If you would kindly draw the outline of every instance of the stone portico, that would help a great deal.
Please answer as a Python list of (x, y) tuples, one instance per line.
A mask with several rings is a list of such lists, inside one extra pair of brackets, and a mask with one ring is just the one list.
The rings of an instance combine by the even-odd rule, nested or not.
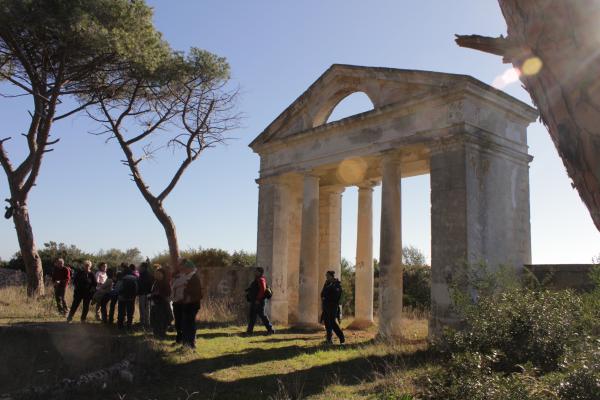
[[(341, 247), (341, 202), (344, 189), (352, 185), (360, 188), (357, 221), (355, 327), (373, 325), (373, 226), (372, 195), (374, 186), (382, 185), (381, 211), (379, 301), (379, 333), (387, 338), (402, 335), (402, 247), (401, 178), (430, 173), (431, 199), (431, 233), (432, 305), (430, 332), (434, 334), (442, 327), (457, 322), (451, 308), (448, 281), (455, 270), (466, 263), (484, 262), (491, 266), (510, 265), (517, 269), (531, 262), (529, 199), (529, 163), (532, 159), (527, 152), (526, 127), (537, 118), (537, 112), (527, 105), (469, 76), (434, 72), (340, 65), (331, 67), (261, 133), (249, 146), (260, 156), (257, 264), (263, 266), (274, 291), (269, 313), (275, 322), (309, 328), (317, 325), (320, 311), (320, 292), (326, 271), (332, 269), (340, 275)], [(330, 123), (325, 123), (337, 104), (353, 92), (364, 92), (374, 104), (373, 110)]]

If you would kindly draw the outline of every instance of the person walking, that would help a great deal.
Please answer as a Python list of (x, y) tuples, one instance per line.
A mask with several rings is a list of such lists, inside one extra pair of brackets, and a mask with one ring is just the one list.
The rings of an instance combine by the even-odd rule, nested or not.
[(168, 279), (168, 275), (164, 269), (159, 266), (156, 266), (154, 274), (154, 282), (152, 286), (150, 297), (150, 322), (154, 336), (160, 339), (165, 339), (167, 328), (171, 322), (172, 318), (172, 314), (169, 302), (171, 292), (171, 288)]
[(202, 298), (201, 282), (197, 274), (197, 270), (192, 261), (185, 259), (181, 259), (177, 272), (172, 286), (174, 315), (177, 333), (176, 342), (181, 344), (186, 347), (195, 348), (196, 330), (196, 316), (200, 308), (200, 302)]
[(343, 333), (336, 320), (339, 316), (339, 309), (342, 292), (341, 282), (335, 278), (335, 271), (327, 271), (325, 283), (321, 293), (322, 307), (322, 315), (321, 319), (325, 326), (326, 330), (326, 343), (332, 344), (332, 333), (335, 332), (341, 344), (345, 343), (345, 338)]
[(62, 258), (58, 258), (55, 262), (52, 278), (54, 289), (54, 293), (57, 306), (58, 312), (64, 316), (67, 316), (68, 308), (65, 299), (65, 295), (66, 289), (71, 279), (71, 274), (70, 270), (66, 267)]
[(247, 295), (247, 299), (250, 304), (249, 309), (249, 319), (246, 334), (251, 335), (253, 332), (257, 317), (260, 317), (267, 331), (267, 335), (270, 335), (274, 333), (273, 327), (265, 313), (265, 305), (267, 297), (267, 282), (264, 276), (264, 269), (258, 266), (255, 270), (255, 278), (251, 285), (246, 289)]
[(149, 298), (154, 281), (154, 277), (149, 269), (149, 262), (145, 262), (140, 265), (138, 283), (138, 300), (140, 319), (140, 323), (143, 329), (150, 329), (150, 307)]
[(135, 301), (138, 290), (138, 278), (133, 273), (132, 269), (128, 267), (118, 284), (119, 286), (117, 290), (118, 294), (118, 305), (117, 328), (122, 329), (127, 328), (127, 331), (131, 329), (133, 321), (133, 317), (135, 309)]
[(91, 271), (92, 265), (91, 261), (86, 260), (83, 265), (83, 269), (75, 274), (75, 277), (73, 282), (74, 288), (73, 301), (67, 319), (70, 323), (81, 302), (82, 304), (81, 322), (85, 322), (86, 320), (90, 302), (97, 286), (95, 276)]

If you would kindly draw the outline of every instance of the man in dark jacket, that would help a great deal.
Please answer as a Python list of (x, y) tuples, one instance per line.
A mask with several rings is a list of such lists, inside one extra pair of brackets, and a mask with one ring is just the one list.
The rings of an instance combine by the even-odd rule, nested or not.
[(89, 305), (95, 291), (97, 284), (95, 276), (91, 271), (92, 264), (90, 260), (86, 260), (83, 265), (83, 269), (75, 274), (74, 283), (73, 282), (74, 287), (73, 302), (68, 316), (66, 321), (70, 322), (75, 314), (80, 303), (83, 303), (81, 317), (81, 321), (85, 323), (89, 307)]
[(58, 311), (61, 315), (67, 315), (68, 309), (65, 299), (65, 292), (68, 285), (71, 279), (71, 275), (70, 270), (66, 267), (62, 258), (56, 260), (52, 277), (52, 279), (54, 286), (54, 293)]
[(250, 304), (249, 315), (249, 319), (246, 334), (252, 334), (257, 317), (260, 317), (266, 329), (268, 335), (273, 334), (274, 330), (269, 320), (264, 311), (266, 299), (265, 293), (267, 289), (267, 284), (263, 268), (257, 267), (255, 271), (255, 279), (247, 290), (247, 299)]
[(140, 319), (140, 323), (144, 329), (150, 329), (150, 305), (149, 298), (154, 281), (153, 276), (149, 269), (149, 262), (145, 262), (140, 265), (138, 283), (138, 300)]
[(202, 297), (202, 293), (201, 282), (195, 266), (192, 261), (183, 258), (179, 267), (181, 274), (181, 278), (183, 281), (183, 298), (181, 302), (180, 315), (181, 325), (181, 341), (182, 345), (191, 348), (195, 348), (196, 330), (196, 316), (200, 308), (200, 304)]
[(332, 333), (335, 332), (340, 341), (340, 345), (346, 341), (343, 333), (336, 320), (338, 316), (340, 301), (342, 294), (341, 282), (335, 278), (335, 271), (328, 271), (326, 274), (326, 281), (321, 293), (322, 307), (322, 321), (324, 322), (326, 330), (326, 340), (328, 344), (332, 344)]
[(138, 291), (138, 279), (134, 274), (135, 267), (133, 268), (127, 268), (124, 272), (122, 279), (116, 283), (116, 289), (118, 294), (117, 317), (117, 327), (122, 330), (125, 326), (125, 318), (126, 320), (126, 328), (131, 330), (135, 308), (135, 301)]

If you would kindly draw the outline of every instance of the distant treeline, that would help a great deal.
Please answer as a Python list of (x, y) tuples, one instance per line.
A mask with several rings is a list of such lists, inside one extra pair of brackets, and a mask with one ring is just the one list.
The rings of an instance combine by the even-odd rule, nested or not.
[[(56, 258), (63, 258), (66, 264), (76, 267), (80, 266), (85, 260), (91, 260), (94, 265), (104, 261), (111, 267), (116, 267), (123, 263), (136, 265), (146, 260), (138, 248), (132, 248), (123, 250), (114, 248), (106, 250), (101, 250), (95, 253), (90, 253), (80, 249), (74, 245), (69, 245), (52, 241), (45, 243), (43, 247), (39, 252), (45, 274), (51, 274)], [(256, 254), (244, 251), (235, 251), (231, 253), (226, 250), (213, 248), (181, 250), (181, 257), (187, 258), (193, 261), (197, 267), (224, 267), (231, 266), (250, 267), (256, 265)], [(19, 251), (8, 261), (0, 261), (0, 267), (25, 271), (25, 266)], [(169, 257), (167, 251), (148, 259), (152, 263), (168, 264)]]

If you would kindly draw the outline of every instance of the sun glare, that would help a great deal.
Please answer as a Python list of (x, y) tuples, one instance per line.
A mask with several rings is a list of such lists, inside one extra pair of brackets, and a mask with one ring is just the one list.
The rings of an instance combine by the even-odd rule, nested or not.
[(521, 74), (520, 70), (516, 68), (511, 68), (506, 70), (503, 74), (495, 78), (492, 84), (493, 87), (497, 89), (502, 89), (510, 84), (518, 81)]

